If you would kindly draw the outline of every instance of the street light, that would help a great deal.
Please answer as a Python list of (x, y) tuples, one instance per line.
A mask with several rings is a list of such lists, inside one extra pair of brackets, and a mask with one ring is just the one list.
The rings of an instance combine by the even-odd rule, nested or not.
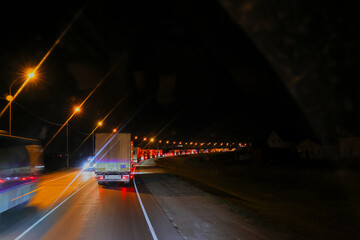
[[(6, 99), (9, 103), (9, 135), (12, 135), (12, 101), (14, 100), (14, 96), (12, 96), (12, 88), (15, 82), (16, 82), (22, 79), (22, 77), (20, 78), (18, 78), (13, 81), (9, 88), (9, 95), (6, 96)], [(33, 72), (29, 74), (28, 75), (28, 80), (30, 80), (36, 75)]]
[(95, 145), (94, 138), (95, 132), (98, 127), (102, 126), (103, 122), (102, 121), (98, 121), (97, 125), (92, 132), (92, 152), (94, 157), (95, 155), (95, 148), (94, 150)]
[[(69, 168), (69, 129), (68, 127), (69, 125), (67, 121), (66, 126), (66, 133), (67, 145), (66, 143), (67, 147), (67, 168)], [(79, 112), (80, 110), (80, 108), (79, 107), (75, 107), (74, 112), (74, 114)]]

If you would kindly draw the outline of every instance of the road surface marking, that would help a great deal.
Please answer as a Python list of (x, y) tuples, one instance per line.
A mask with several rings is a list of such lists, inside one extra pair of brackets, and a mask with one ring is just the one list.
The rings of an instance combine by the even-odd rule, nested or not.
[(12, 199), (11, 201), (13, 201), (20, 198), (32, 193), (37, 191), (41, 189), (43, 187), (39, 187), (41, 188), (38, 188), (32, 191), (25, 194)]
[[(149, 219), (145, 209), (144, 207), (141, 199), (136, 185), (135, 176), (134, 177), (133, 182), (134, 184), (138, 199), (142, 210), (146, 220), (148, 226), (154, 240), (158, 240), (158, 239), (155, 232)], [(136, 168), (135, 169), (136, 171)]]
[(14, 239), (17, 240), (21, 238), (36, 226), (41, 222), (48, 216), (64, 203), (68, 200), (74, 195), (91, 182), (92, 182), (93, 179), (92, 179), (87, 183), (85, 184), (81, 187), (75, 192), (68, 197), (60, 203), (46, 214), (32, 225), (17, 237)]

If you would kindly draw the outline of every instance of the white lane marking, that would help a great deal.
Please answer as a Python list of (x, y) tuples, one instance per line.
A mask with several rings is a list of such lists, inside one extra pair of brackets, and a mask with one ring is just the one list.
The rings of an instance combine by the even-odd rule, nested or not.
[[(134, 175), (133, 181), (137, 195), (140, 205), (146, 220), (148, 226), (154, 240), (158, 240), (158, 239), (154, 230), (147, 214), (141, 199), (136, 185), (135, 177)], [(136, 166), (135, 169), (136, 171)]]
[(64, 203), (68, 200), (74, 195), (87, 185), (95, 179), (91, 179), (88, 183), (85, 184), (72, 194), (60, 203), (50, 211), (37, 221), (22, 233), (17, 237), (14, 239), (17, 240), (21, 238), (31, 230), (37, 225), (41, 222), (48, 216)]
[(76, 173), (77, 172), (72, 172), (72, 173), (59, 177), (54, 179), (48, 180), (41, 182), (40, 181), (41, 184), (50, 182), (63, 178), (72, 174)]

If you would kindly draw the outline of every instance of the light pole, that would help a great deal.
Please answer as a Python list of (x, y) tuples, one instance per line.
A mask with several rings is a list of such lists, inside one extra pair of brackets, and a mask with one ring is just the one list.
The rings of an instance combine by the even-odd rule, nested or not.
[[(12, 83), (9, 88), (9, 95), (6, 96), (6, 100), (9, 101), (9, 135), (12, 135), (12, 101), (14, 100), (14, 96), (12, 96), (12, 88), (15, 82), (22, 79), (24, 77), (20, 77), (20, 78), (15, 79)], [(29, 74), (28, 75), (28, 79), (26, 80), (30, 80), (36, 75), (33, 72)]]
[(69, 168), (69, 145), (68, 134), (69, 136), (68, 131), (68, 122), (66, 125), (66, 136), (67, 142), (66, 140), (67, 144), (66, 143), (67, 147), (66, 145), (67, 148), (67, 168)]
[(17, 78), (19, 79), (15, 79), (12, 83), (9, 88), (9, 95), (6, 96), (6, 100), (10, 101), (9, 102), (9, 135), (12, 135), (12, 102), (14, 99), (12, 95), (12, 90), (11, 92), (12, 87), (14, 84), (16, 82), (22, 78)]
[[(69, 167), (69, 124), (67, 120), (66, 125), (66, 140), (67, 158), (66, 165), (68, 169)], [(80, 107), (75, 107), (74, 110), (74, 114), (79, 112), (80, 111)]]
[(94, 138), (95, 132), (97, 128), (102, 126), (103, 124), (103, 122), (101, 121), (99, 121), (95, 129), (93, 130), (92, 135), (92, 155), (95, 156), (95, 140)]

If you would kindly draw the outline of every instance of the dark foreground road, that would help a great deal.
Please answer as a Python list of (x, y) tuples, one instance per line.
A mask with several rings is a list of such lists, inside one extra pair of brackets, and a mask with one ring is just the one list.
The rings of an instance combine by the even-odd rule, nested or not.
[(16, 208), (6, 212), (0, 216), (0, 239), (181, 239), (179, 234), (141, 181), (140, 176), (136, 179), (138, 191), (144, 207), (143, 211), (136, 191), (135, 186), (120, 186), (99, 187), (92, 172), (82, 172), (74, 182), (73, 179), (78, 175), (80, 171), (67, 171), (52, 174), (45, 176), (39, 185), (39, 189), (33, 201), (23, 208)]

